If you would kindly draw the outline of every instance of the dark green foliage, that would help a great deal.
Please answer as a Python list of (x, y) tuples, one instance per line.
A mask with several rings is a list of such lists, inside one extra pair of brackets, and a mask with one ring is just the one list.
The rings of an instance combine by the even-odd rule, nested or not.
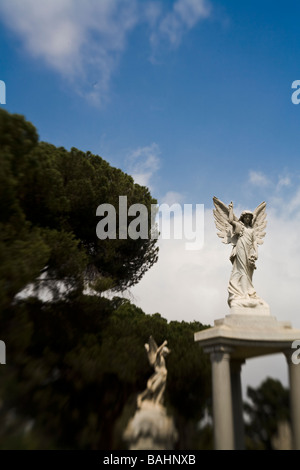
[(149, 216), (148, 226), (150, 231), (151, 204), (155, 204), (147, 188), (135, 184), (132, 177), (111, 166), (103, 159), (88, 152), (84, 153), (74, 148), (69, 151), (39, 141), (35, 128), (20, 115), (12, 115), (0, 109), (0, 259), (1, 263), (0, 278), (1, 295), (0, 300), (0, 307), (8, 305), (17, 293), (29, 282), (35, 281), (40, 273), (44, 274), (43, 286), (47, 282), (50, 289), (56, 288), (59, 281), (63, 282), (66, 288), (83, 290), (84, 281), (90, 281), (94, 289), (100, 291), (110, 288), (121, 290), (133, 285), (140, 280), (143, 275), (157, 260), (156, 239), (98, 240), (96, 233), (96, 226), (100, 219), (96, 215), (96, 210), (99, 205), (105, 203), (111, 204), (116, 208), (118, 217), (119, 196), (127, 196), (128, 206), (137, 203), (143, 204), (147, 207)]
[(289, 422), (290, 418), (289, 407), (289, 390), (284, 387), (279, 380), (268, 378), (256, 389), (248, 387), (247, 394), (251, 401), (243, 406), (249, 418), (249, 422), (246, 426), (247, 443), (249, 448), (272, 450), (272, 439), (277, 433), (279, 422)]
[(21, 207), (20, 197), (18, 191), (19, 177), (22, 172), (22, 164), (30, 152), (37, 144), (38, 137), (34, 127), (20, 116), (11, 115), (0, 109), (0, 311), (10, 304), (16, 294), (29, 282), (36, 278), (47, 261), (50, 251), (41, 234), (39, 228), (33, 227), (28, 221)]
[[(32, 436), (40, 435), (44, 438), (39, 442), (35, 436), (35, 446), (63, 448), (98, 449), (125, 448), (122, 438), (125, 422), (118, 428), (118, 421), (129, 405), (129, 413), (134, 414), (137, 394), (145, 389), (147, 380), (153, 372), (148, 362), (144, 344), (152, 333), (159, 345), (166, 337), (172, 351), (167, 360), (168, 376), (166, 395), (166, 405), (174, 417), (180, 435), (179, 448), (189, 448), (189, 444), (197, 434), (197, 423), (202, 418), (206, 402), (210, 392), (210, 379), (209, 360), (193, 341), (193, 333), (204, 327), (198, 323), (173, 322), (169, 323), (158, 314), (146, 315), (139, 309), (127, 301), (116, 298), (112, 301), (103, 298), (82, 295), (63, 301), (44, 303), (36, 299), (28, 299), (15, 305), (3, 326), (3, 332), (9, 354), (6, 366), (0, 369), (1, 393), (5, 406), (2, 410), (2, 421), (14, 408), (20, 421), (23, 416), (24, 423), (33, 421)], [(1, 447), (6, 449), (5, 426), (2, 426)]]

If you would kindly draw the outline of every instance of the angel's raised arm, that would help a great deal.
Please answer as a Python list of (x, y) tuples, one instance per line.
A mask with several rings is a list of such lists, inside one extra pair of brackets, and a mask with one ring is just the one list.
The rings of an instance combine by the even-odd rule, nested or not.
[(235, 227), (236, 225), (236, 221), (234, 219), (233, 207), (233, 203), (232, 200), (228, 207), (228, 219), (229, 223)]
[(163, 348), (167, 343), (167, 341), (166, 341), (159, 347), (158, 348), (157, 344), (152, 336), (149, 337), (149, 342), (145, 344), (145, 348), (147, 352), (148, 356), (148, 359), (151, 366), (154, 366), (157, 360), (157, 358)]
[(157, 355), (160, 354), (160, 353), (167, 344), (167, 340), (165, 340), (158, 348), (156, 353)]

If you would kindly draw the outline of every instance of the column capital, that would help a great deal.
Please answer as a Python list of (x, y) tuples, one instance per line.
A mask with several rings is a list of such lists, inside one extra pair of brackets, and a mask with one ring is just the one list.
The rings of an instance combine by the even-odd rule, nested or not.
[(204, 352), (210, 354), (211, 360), (212, 361), (216, 361), (218, 362), (224, 360), (230, 360), (230, 356), (231, 354), (234, 350), (234, 348), (228, 346), (218, 345), (216, 346), (212, 346), (204, 348)]

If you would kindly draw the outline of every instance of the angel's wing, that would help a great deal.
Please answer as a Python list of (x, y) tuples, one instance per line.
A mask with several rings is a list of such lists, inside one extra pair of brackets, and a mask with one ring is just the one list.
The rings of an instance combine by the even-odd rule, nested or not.
[(263, 244), (264, 240), (263, 239), (266, 234), (266, 232), (264, 232), (264, 228), (265, 230), (267, 224), (266, 217), (266, 203), (262, 202), (255, 210), (253, 213), (253, 220), (252, 225), (257, 240), (257, 244)]
[(145, 345), (147, 352), (150, 365), (153, 366), (155, 363), (157, 355), (157, 351), (158, 347), (153, 337), (151, 335), (149, 338), (149, 343), (146, 343)]
[[(229, 221), (229, 208), (221, 201), (217, 198), (213, 196), (213, 200), (215, 207), (213, 211), (215, 220), (216, 227), (219, 232), (217, 233), (218, 237), (223, 238), (222, 242), (226, 244), (231, 243), (236, 245), (236, 238), (233, 234), (232, 227)], [(234, 214), (234, 221), (238, 221), (237, 217)]]

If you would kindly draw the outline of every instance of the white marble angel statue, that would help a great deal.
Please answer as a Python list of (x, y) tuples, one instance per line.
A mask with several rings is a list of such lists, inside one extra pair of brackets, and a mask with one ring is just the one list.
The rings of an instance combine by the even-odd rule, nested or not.
[(137, 400), (137, 405), (140, 409), (143, 401), (146, 400), (150, 401), (156, 405), (162, 405), (163, 401), (163, 397), (166, 385), (167, 375), (167, 371), (165, 363), (165, 358), (170, 352), (169, 348), (167, 348), (167, 342), (166, 340), (158, 347), (155, 341), (151, 335), (148, 343), (145, 344), (145, 348), (147, 352), (150, 365), (154, 368), (154, 374), (148, 379), (147, 383), (147, 387), (145, 391), (138, 395)]
[(253, 314), (258, 313), (257, 308), (262, 313), (269, 310), (268, 305), (257, 295), (252, 282), (253, 273), (256, 268), (255, 262), (258, 258), (258, 245), (263, 244), (263, 240), (265, 235), (264, 229), (266, 228), (266, 203), (263, 202), (252, 212), (248, 210), (243, 211), (239, 219), (234, 215), (232, 202), (227, 206), (221, 201), (214, 196), (213, 201), (215, 206), (214, 213), (216, 227), (220, 231), (216, 234), (227, 244), (231, 243), (233, 247), (230, 257), (233, 266), (229, 282), (228, 289), (229, 294), (228, 303), (230, 307), (236, 310), (248, 308), (253, 309)]

